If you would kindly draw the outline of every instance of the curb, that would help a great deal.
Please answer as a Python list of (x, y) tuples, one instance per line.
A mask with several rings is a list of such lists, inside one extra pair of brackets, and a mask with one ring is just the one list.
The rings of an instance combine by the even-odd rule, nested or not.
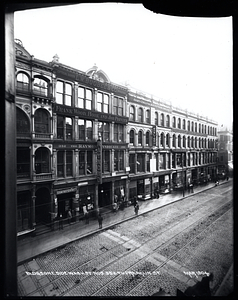
[[(142, 212), (141, 213), (137, 215), (133, 215), (127, 218), (118, 221), (112, 224), (106, 226), (101, 229), (96, 229), (85, 234), (72, 240), (59, 245), (60, 246), (54, 246), (48, 250), (42, 252), (33, 256), (27, 258), (17, 262), (17, 266), (18, 266), (29, 261), (34, 259), (40, 255), (43, 254), (47, 253), (53, 250), (62, 248), (71, 243), (84, 238), (103, 231), (111, 228), (117, 225), (135, 218), (139, 216), (159, 209), (180, 201), (203, 192), (211, 189), (215, 187), (216, 186), (213, 186), (206, 188), (203, 190), (187, 195), (176, 200), (158, 207), (150, 209), (150, 210)], [(225, 182), (220, 183), (220, 185), (223, 184), (227, 183), (227, 181)]]

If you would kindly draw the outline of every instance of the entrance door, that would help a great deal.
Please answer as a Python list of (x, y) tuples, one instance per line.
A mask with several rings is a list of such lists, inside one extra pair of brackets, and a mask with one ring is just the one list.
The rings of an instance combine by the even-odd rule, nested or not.
[(41, 187), (43, 188), (39, 188), (36, 192), (35, 212), (35, 216), (36, 224), (37, 224), (41, 223), (46, 224), (50, 222), (50, 216), (49, 211), (50, 213), (50, 208), (51, 198), (49, 190), (45, 187)]
[(98, 203), (99, 207), (104, 207), (110, 205), (112, 203), (111, 198), (111, 183), (102, 183), (104, 184), (100, 184), (98, 188)]

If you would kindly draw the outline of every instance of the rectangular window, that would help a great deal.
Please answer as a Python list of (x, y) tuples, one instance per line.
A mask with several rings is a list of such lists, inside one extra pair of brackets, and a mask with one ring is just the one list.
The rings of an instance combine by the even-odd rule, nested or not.
[(64, 177), (64, 151), (58, 151), (57, 154), (57, 177)]
[(64, 139), (64, 117), (60, 116), (57, 116), (57, 139)]
[(30, 151), (29, 147), (25, 147), (23, 148), (17, 148), (17, 177), (29, 177), (30, 175)]
[(79, 154), (79, 175), (85, 175), (85, 151), (80, 151)]
[(91, 110), (92, 108), (92, 90), (84, 88), (84, 87), (79, 86), (78, 89), (78, 101), (77, 106), (80, 108)]
[(146, 154), (146, 160), (147, 172), (150, 172), (150, 162), (151, 154)]
[(124, 142), (124, 128), (122, 124), (114, 124), (114, 142)]
[(137, 165), (137, 172), (145, 172), (145, 154), (139, 154), (138, 152), (137, 157), (137, 163), (136, 161)]
[(81, 140), (85, 140), (85, 127), (84, 123), (85, 121), (81, 119), (79, 119), (78, 122), (78, 139)]
[(81, 140), (85, 141), (86, 140), (92, 140), (93, 138), (93, 133), (92, 122), (91, 120), (87, 120), (79, 119), (78, 122), (78, 139)]
[(72, 85), (69, 83), (68, 83), (61, 81), (57, 81), (56, 86), (56, 103), (63, 105), (63, 104), (65, 105), (72, 106)]
[(66, 174), (67, 178), (69, 176), (73, 176), (73, 152), (71, 151), (66, 151)]
[(103, 153), (102, 169), (104, 170), (101, 172), (105, 173), (106, 172), (110, 172), (110, 151), (108, 150), (103, 150), (102, 155)]
[(100, 122), (98, 123), (98, 127), (99, 137), (100, 135), (103, 142), (108, 142), (110, 139), (110, 130), (109, 123), (105, 122)]
[(115, 151), (114, 154), (114, 171), (119, 171), (124, 170), (124, 151), (122, 151), (118, 150), (120, 151)]
[(114, 95), (113, 106), (113, 113), (117, 115), (122, 116), (123, 114), (123, 99), (118, 97), (115, 97)]
[(172, 168), (175, 168), (175, 154), (173, 152), (172, 157)]
[(106, 94), (99, 92), (98, 91), (97, 98), (97, 110), (100, 112), (109, 113), (109, 96)]
[(66, 126), (66, 140), (72, 140), (73, 131), (72, 128), (72, 119), (68, 117), (65, 118)]
[(168, 153), (166, 153), (166, 168), (169, 169), (170, 169), (170, 154)]
[(165, 169), (165, 154), (160, 154), (160, 169)]
[(87, 170), (86, 170), (89, 175), (93, 173), (93, 151), (87, 151)]
[(130, 173), (133, 173), (134, 175), (135, 171), (135, 154), (130, 154), (129, 157), (129, 161)]

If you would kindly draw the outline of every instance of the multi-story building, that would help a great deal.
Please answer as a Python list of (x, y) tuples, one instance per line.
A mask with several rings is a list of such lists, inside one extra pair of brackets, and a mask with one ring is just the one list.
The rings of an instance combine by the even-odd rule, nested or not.
[(16, 39), (16, 89), (17, 123), (17, 189), (18, 235), (33, 231), (43, 224), (51, 224), (52, 220), (60, 214), (66, 217), (67, 211), (71, 209), (76, 219), (83, 214), (83, 205), (92, 213), (105, 208), (110, 208), (114, 201), (131, 201), (136, 194), (143, 200), (152, 198), (157, 191), (168, 192), (176, 188), (187, 187), (190, 183), (198, 184), (213, 178), (217, 172), (216, 157), (217, 123), (202, 117), (174, 107), (170, 104), (134, 90), (128, 87), (112, 83), (107, 75), (95, 66), (84, 72), (60, 63), (57, 54), (50, 63), (35, 58), (27, 52), (20, 41)]
[(223, 178), (227, 176), (233, 176), (233, 132), (227, 128), (223, 127), (220, 127), (218, 133), (218, 176), (219, 178)]
[(144, 93), (129, 89), (128, 100), (128, 112), (129, 120), (128, 125), (129, 163), (130, 171), (129, 198), (132, 199), (134, 195), (139, 195), (143, 199), (150, 199), (156, 192), (165, 193), (175, 189), (186, 188), (191, 184), (195, 185), (204, 183), (216, 178), (217, 140), (217, 123), (211, 120), (187, 111), (174, 107), (169, 103), (162, 101)]

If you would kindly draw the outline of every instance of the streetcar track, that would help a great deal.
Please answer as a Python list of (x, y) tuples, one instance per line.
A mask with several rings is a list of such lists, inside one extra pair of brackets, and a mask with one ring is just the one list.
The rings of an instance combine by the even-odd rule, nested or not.
[[(229, 208), (225, 213), (220, 216), (209, 225), (203, 230), (190, 240), (181, 248), (168, 258), (167, 258), (165, 262), (161, 263), (161, 265), (157, 268), (154, 270), (157, 271), (160, 269), (170, 261), (172, 257), (173, 257), (188, 245), (192, 242), (200, 235), (206, 230), (217, 220), (230, 210), (232, 208)], [(142, 262), (152, 255), (152, 254), (158, 252), (156, 251), (164, 245), (162, 244), (142, 258), (137, 262), (128, 268), (124, 270), (124, 272), (128, 271), (133, 267), (134, 267)], [(181, 232), (180, 232), (170, 239), (168, 242), (174, 239), (189, 227), (190, 227), (196, 223), (197, 223), (202, 219), (207, 218), (210, 214), (207, 215), (202, 217), (198, 220), (188, 226)], [(103, 289), (110, 284), (120, 276), (121, 275), (117, 275), (110, 281), (96, 292), (89, 296), (96, 296), (98, 292), (99, 292)], [(221, 206), (217, 209), (215, 210), (217, 211), (221, 208), (228, 204), (228, 203), (232, 201), (228, 201), (228, 202)], [(149, 242), (148, 241), (144, 243), (139, 247), (133, 250), (134, 251), (135, 251), (145, 244)], [(135, 286), (138, 287), (138, 285)], [(131, 292), (133, 289), (130, 291)]]
[[(116, 255), (112, 253), (119, 245), (117, 244), (111, 248), (91, 259), (85, 262), (81, 265), (74, 268), (70, 268), (71, 273), (72, 272), (80, 267), (81, 268), (84, 266), (89, 265), (94, 261), (98, 260), (101, 257), (108, 255), (109, 252), (117, 258), (122, 258), (120, 257), (129, 255), (150, 241), (154, 239), (168, 230), (168, 226), (164, 229), (166, 230), (160, 231), (160, 233), (147, 240), (138, 247), (135, 247), (133, 250), (123, 252), (118, 255)], [(212, 214), (211, 213), (204, 216), (202, 217), (188, 226), (181, 232), (180, 232), (172, 237), (167, 241), (163, 243), (158, 247), (134, 264), (130, 266), (127, 270), (131, 269), (132, 268), (142, 262), (146, 260), (146, 258), (155, 252), (165, 244), (168, 243), (174, 239), (180, 234), (184, 231), (186, 231), (188, 227), (190, 227), (197, 223), (202, 219), (203, 219), (207, 217)], [(38, 289), (42, 290), (49, 285), (55, 283), (60, 279), (56, 278), (52, 280), (51, 279), (49, 283), (39, 288)], [(69, 288), (60, 295), (63, 295), (74, 289), (77, 286), (78, 282), (76, 284)], [(202, 209), (200, 205), (208, 204), (215, 199), (210, 199), (203, 203), (199, 204), (197, 208)], [(115, 260), (97, 270), (102, 270), (106, 268), (115, 263)], [(226, 201), (228, 202), (224, 203), (213, 212), (213, 213), (219, 210), (231, 201)], [(107, 286), (117, 278), (121, 275), (118, 275), (107, 283), (106, 286)], [(80, 280), (80, 284), (81, 283), (88, 280), (92, 276)], [(217, 219), (214, 221), (201, 232), (197, 235), (197, 236), (212, 225)], [(182, 249), (188, 244), (192, 242), (196, 237), (195, 237), (187, 243)], [(170, 228), (177, 226), (177, 222), (175, 223), (170, 223), (173, 224)], [(105, 285), (95, 293), (91, 294), (93, 295), (105, 287)], [(122, 246), (127, 243), (128, 243), (128, 241), (124, 241), (126, 242), (121, 243)], [(162, 264), (164, 265), (171, 259), (167, 259), (167, 262)], [(190, 214), (190, 218), (194, 217)], [(218, 196), (219, 195), (215, 195), (214, 198)], [(176, 255), (177, 251), (174, 255), (172, 256)], [(54, 275), (49, 275), (52, 276), (56, 276)], [(187, 212), (184, 213), (187, 214)], [(189, 208), (188, 211), (190, 210)]]
[[(204, 215), (196, 221), (186, 227), (183, 231), (184, 231), (188, 228), (193, 226), (194, 224), (198, 223), (203, 219), (209, 218), (208, 217), (208, 216), (215, 212), (220, 210), (223, 207), (227, 205), (227, 204), (232, 201), (226, 201), (228, 202), (224, 203), (213, 212), (208, 214), (204, 216)], [(156, 253), (156, 251), (164, 245), (164, 243), (162, 244), (151, 252), (145, 256), (137, 262), (129, 267), (125, 271), (130, 269), (137, 265), (148, 258), (151, 254)], [(129, 255), (139, 249), (143, 246), (149, 242), (149, 240), (153, 240), (155, 237), (154, 237), (139, 245), (141, 246), (137, 247), (136, 247), (131, 251), (127, 253), (125, 253), (125, 255)], [(106, 286), (110, 284), (112, 282), (117, 279), (119, 275), (117, 275), (95, 293), (91, 294), (93, 295), (97, 293)], [(113, 261), (111, 262), (102, 268), (97, 271), (101, 271), (104, 269), (109, 267), (115, 263), (115, 261)], [(180, 232), (178, 233), (168, 240), (168, 242), (174, 240), (178, 235), (182, 233), (183, 232)], [(63, 294), (67, 293), (71, 290), (74, 289), (75, 286), (73, 286), (65, 292)], [(80, 282), (89, 280), (92, 276), (92, 275), (82, 280), (82, 281)], [(156, 236), (156, 237), (160, 235), (161, 235), (161, 232)], [(207, 228), (208, 228), (207, 226), (204, 230)], [(162, 231), (165, 232), (166, 230)], [(122, 246), (124, 244), (123, 242)]]

